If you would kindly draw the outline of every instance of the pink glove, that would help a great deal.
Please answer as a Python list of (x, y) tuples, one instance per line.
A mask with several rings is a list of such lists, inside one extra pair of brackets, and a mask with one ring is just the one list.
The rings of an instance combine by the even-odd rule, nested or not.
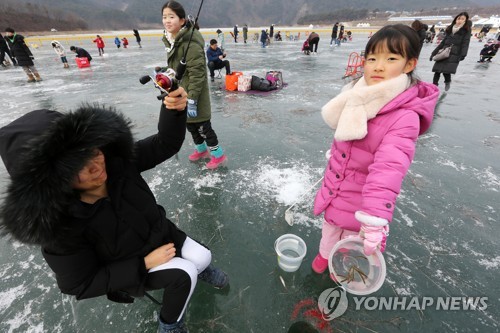
[(355, 211), (355, 218), (361, 223), (361, 227), (359, 235), (364, 241), (364, 252), (366, 255), (370, 255), (374, 253), (377, 248), (382, 252), (384, 252), (386, 244), (386, 240), (389, 233), (389, 229), (388, 220), (378, 217), (372, 216), (361, 211)]

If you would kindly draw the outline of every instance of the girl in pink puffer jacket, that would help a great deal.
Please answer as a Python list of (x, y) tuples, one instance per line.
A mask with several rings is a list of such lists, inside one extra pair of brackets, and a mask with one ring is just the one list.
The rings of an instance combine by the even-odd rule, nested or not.
[(350, 235), (360, 234), (364, 241), (364, 253), (370, 255), (377, 249), (384, 250), (389, 223), (392, 219), (395, 204), (403, 179), (406, 174), (414, 156), (417, 137), (425, 132), (431, 124), (439, 90), (434, 85), (419, 81), (413, 76), (420, 50), (420, 42), (417, 33), (408, 26), (399, 24), (386, 26), (371, 37), (365, 50), (364, 76), (357, 81), (344, 87), (341, 93), (326, 104), (322, 109), (323, 119), (335, 132), (322, 185), (316, 196), (313, 212), (317, 215), (324, 213), (324, 221), (318, 255), (314, 259), (312, 265), (313, 270), (318, 273), (324, 272), (328, 265), (328, 256), (337, 241)]

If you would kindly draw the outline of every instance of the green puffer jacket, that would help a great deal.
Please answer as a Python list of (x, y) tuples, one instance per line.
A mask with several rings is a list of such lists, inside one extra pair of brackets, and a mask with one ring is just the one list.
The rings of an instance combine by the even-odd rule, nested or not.
[[(197, 123), (207, 121), (211, 119), (211, 108), (207, 74), (206, 61), (204, 48), (205, 44), (204, 40), (200, 32), (195, 29), (192, 40), (190, 44), (186, 58), (186, 69), (180, 85), (188, 92), (188, 98), (197, 101), (198, 116), (194, 118), (188, 118), (187, 123)], [(167, 49), (167, 59), (169, 68), (176, 70), (188, 45), (191, 34), (192, 27), (181, 29), (177, 35), (173, 47), (165, 36), (162, 39)]]

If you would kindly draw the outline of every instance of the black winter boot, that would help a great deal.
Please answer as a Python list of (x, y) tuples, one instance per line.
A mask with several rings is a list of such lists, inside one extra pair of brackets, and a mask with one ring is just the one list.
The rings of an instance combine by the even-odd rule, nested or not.
[(215, 267), (211, 264), (205, 269), (205, 270), (198, 275), (198, 278), (203, 281), (213, 286), (218, 289), (222, 289), (226, 286), (227, 286), (229, 282), (229, 278), (225, 272), (220, 269)]
[(159, 322), (158, 333), (188, 333), (188, 330), (184, 323), (183, 319), (182, 319), (178, 322), (171, 324), (164, 323), (161, 319), (162, 318), (159, 318)]

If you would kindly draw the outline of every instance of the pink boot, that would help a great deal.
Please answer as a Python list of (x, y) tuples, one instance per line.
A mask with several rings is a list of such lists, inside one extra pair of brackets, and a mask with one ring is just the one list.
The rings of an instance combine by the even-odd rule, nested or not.
[(195, 162), (201, 159), (210, 158), (210, 152), (207, 150), (206, 150), (202, 152), (198, 152), (195, 148), (195, 151), (188, 157), (190, 161)]
[(217, 158), (213, 156), (211, 156), (211, 160), (206, 164), (206, 167), (209, 169), (215, 169), (224, 164), (226, 164), (225, 163), (227, 159), (226, 155), (222, 155), (222, 156)]
[(319, 253), (314, 259), (312, 263), (312, 270), (319, 274), (323, 273), (328, 267), (328, 259), (323, 258)]

